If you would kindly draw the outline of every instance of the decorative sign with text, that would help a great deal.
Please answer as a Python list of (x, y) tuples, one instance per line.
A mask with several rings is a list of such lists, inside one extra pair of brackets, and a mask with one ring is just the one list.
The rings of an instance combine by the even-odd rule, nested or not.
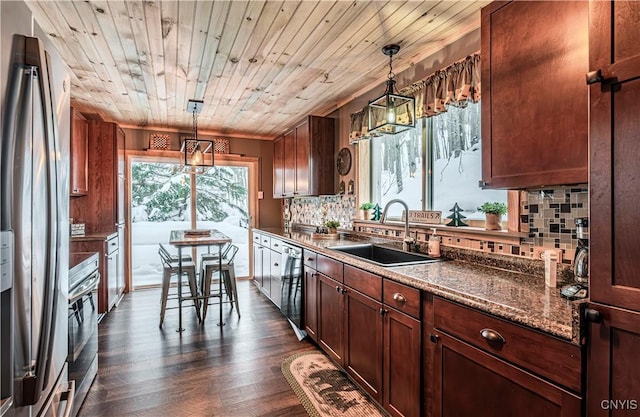
[[(409, 210), (409, 222), (412, 223), (433, 224), (437, 224), (441, 223), (441, 219), (442, 211), (427, 211), (413, 210)], [(405, 221), (405, 212), (403, 209), (402, 217), (402, 221)]]

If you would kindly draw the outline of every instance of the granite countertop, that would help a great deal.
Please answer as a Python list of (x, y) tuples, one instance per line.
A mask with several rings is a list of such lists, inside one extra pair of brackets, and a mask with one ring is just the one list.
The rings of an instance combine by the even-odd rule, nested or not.
[(72, 241), (87, 241), (104, 240), (108, 240), (112, 238), (117, 236), (117, 232), (97, 232), (93, 233), (80, 236), (71, 236), (70, 239)]
[(255, 229), (288, 240), (343, 262), (445, 298), (545, 332), (576, 344), (580, 345), (580, 304), (585, 301), (571, 302), (561, 297), (558, 288), (549, 288), (545, 286), (544, 279), (536, 276), (473, 264), (468, 262), (451, 260), (426, 264), (391, 267), (382, 267), (327, 248), (332, 246), (347, 245), (363, 242), (354, 237), (343, 237), (339, 240), (316, 240), (311, 238), (311, 234), (299, 231), (285, 233), (283, 229), (273, 228)]

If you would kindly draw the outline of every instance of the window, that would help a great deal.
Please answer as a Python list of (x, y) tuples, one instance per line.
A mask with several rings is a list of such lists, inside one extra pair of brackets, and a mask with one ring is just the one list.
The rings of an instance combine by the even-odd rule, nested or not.
[[(371, 200), (383, 206), (392, 199), (398, 198), (406, 202), (411, 210), (432, 210), (441, 211), (444, 223), (456, 201), (463, 210), (463, 215), (468, 219), (484, 219), (484, 215), (476, 210), (485, 201), (507, 202), (507, 190), (483, 190), (477, 185), (481, 177), (481, 164), (482, 160), (480, 126), (480, 104), (469, 102), (466, 107), (449, 106), (448, 111), (436, 116), (418, 121), (415, 128), (397, 135), (386, 135), (371, 139)], [(392, 205), (388, 214), (393, 217), (400, 217), (403, 209), (402, 205)]]

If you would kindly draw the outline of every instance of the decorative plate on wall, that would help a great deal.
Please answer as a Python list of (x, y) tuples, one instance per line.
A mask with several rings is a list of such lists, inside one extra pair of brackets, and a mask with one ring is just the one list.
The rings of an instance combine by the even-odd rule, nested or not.
[(337, 170), (340, 175), (347, 175), (351, 168), (351, 163), (352, 163), (350, 150), (346, 146), (338, 151), (337, 160)]

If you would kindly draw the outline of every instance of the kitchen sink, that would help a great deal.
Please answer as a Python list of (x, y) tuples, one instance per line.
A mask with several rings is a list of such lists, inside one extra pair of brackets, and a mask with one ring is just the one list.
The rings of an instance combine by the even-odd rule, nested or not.
[(420, 264), (436, 262), (442, 259), (434, 258), (420, 254), (407, 252), (373, 244), (355, 244), (353, 245), (338, 246), (328, 247), (328, 248), (378, 265), (387, 267)]

